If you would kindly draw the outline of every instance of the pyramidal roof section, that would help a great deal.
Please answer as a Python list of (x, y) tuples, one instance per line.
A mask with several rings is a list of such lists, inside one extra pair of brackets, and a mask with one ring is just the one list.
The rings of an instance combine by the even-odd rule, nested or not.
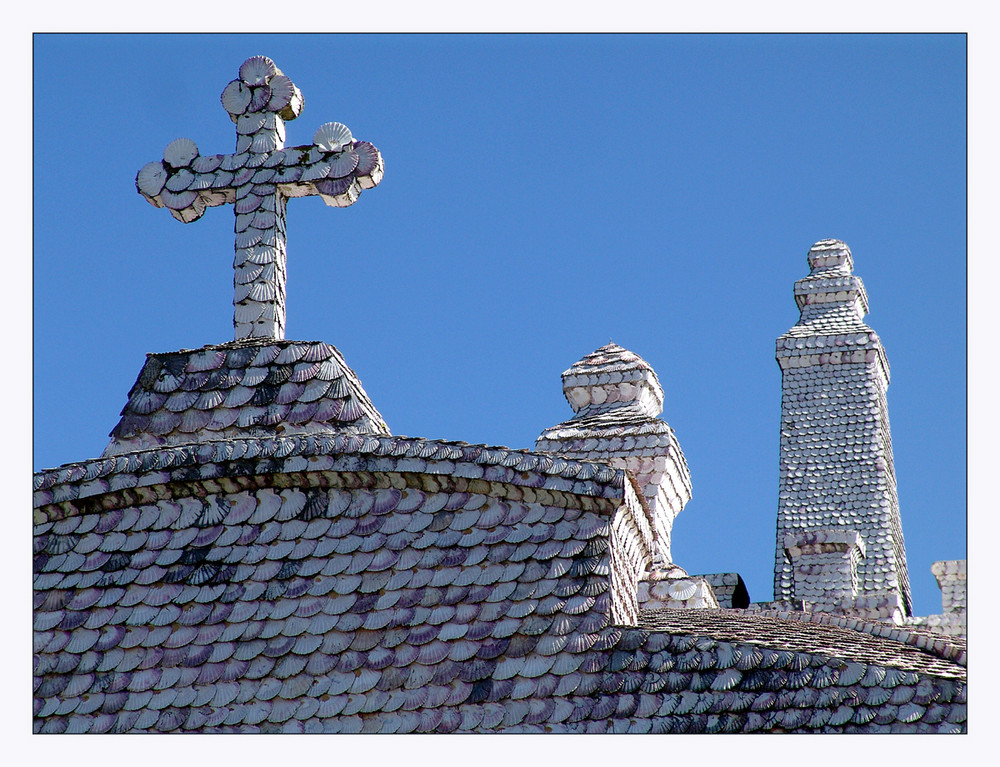
[(129, 452), (197, 442), (252, 437), (265, 437), (338, 431), (354, 434), (389, 435), (389, 428), (336, 347), (326, 343), (247, 339), (198, 349), (148, 355), (103, 456), (121, 455)]

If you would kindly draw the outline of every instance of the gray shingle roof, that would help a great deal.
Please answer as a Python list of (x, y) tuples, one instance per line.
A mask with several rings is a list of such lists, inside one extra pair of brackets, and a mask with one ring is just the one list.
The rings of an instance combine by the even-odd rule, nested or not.
[(642, 611), (639, 623), (644, 628), (690, 633), (726, 641), (749, 642), (801, 652), (815, 653), (860, 663), (878, 664), (915, 672), (965, 679), (965, 657), (964, 642), (955, 642), (938, 634), (924, 647), (918, 647), (919, 635), (910, 629), (854, 620), (855, 628), (848, 628), (844, 619), (837, 620), (821, 614), (789, 613), (780, 616), (748, 613), (740, 610), (664, 610)]

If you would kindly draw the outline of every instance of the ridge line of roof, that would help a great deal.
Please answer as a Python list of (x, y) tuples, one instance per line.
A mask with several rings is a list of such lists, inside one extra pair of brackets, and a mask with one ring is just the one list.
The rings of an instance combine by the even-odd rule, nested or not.
[[(600, 486), (623, 487), (625, 472), (600, 461), (577, 460), (546, 452), (397, 435), (387, 436), (319, 432), (315, 434), (215, 440), (174, 445), (71, 463), (33, 473), (33, 490), (38, 491), (59, 485), (94, 480), (124, 471), (126, 466), (118, 468), (118, 463), (124, 460), (131, 471), (145, 472), (244, 459), (359, 453), (383, 457), (410, 457), (433, 461), (460, 461), (482, 465), (507, 465), (517, 471), (535, 471), (549, 476), (591, 481)], [(229, 456), (220, 456), (220, 448), (233, 447)], [(260, 448), (248, 456), (250, 447)], [(232, 455), (241, 448), (239, 456)]]

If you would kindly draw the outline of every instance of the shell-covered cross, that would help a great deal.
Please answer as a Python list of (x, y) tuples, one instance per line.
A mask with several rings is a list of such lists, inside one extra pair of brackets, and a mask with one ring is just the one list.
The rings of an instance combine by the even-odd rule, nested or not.
[(318, 194), (328, 206), (345, 207), (355, 203), (362, 189), (375, 187), (383, 176), (383, 159), (372, 143), (354, 140), (349, 129), (340, 123), (325, 123), (315, 133), (312, 145), (284, 148), (285, 122), (300, 116), (304, 101), (298, 88), (267, 57), (253, 56), (240, 66), (239, 78), (226, 85), (220, 100), (237, 128), (236, 152), (224, 155), (200, 155), (195, 142), (185, 138), (175, 140), (165, 148), (163, 160), (149, 163), (138, 172), (136, 189), (154, 206), (167, 208), (173, 217), (186, 224), (199, 218), (208, 207), (233, 203), (235, 210), (234, 338), (284, 338), (286, 266), (286, 199)]

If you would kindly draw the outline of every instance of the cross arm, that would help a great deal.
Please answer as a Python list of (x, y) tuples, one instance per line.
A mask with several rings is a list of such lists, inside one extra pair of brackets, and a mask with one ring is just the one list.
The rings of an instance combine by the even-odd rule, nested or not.
[(326, 141), (321, 134), (326, 126), (322, 126), (311, 145), (285, 148), (262, 154), (248, 152), (228, 155), (200, 155), (194, 142), (180, 138), (166, 147), (163, 160), (149, 163), (140, 170), (136, 179), (137, 191), (154, 206), (167, 208), (173, 217), (186, 224), (200, 218), (208, 207), (236, 203), (236, 189), (249, 184), (263, 196), (276, 190), (286, 197), (318, 195), (330, 206), (347, 207), (357, 200), (362, 190), (372, 188), (380, 182), (384, 171), (384, 162), (378, 149), (368, 142), (350, 139), (343, 143)]

